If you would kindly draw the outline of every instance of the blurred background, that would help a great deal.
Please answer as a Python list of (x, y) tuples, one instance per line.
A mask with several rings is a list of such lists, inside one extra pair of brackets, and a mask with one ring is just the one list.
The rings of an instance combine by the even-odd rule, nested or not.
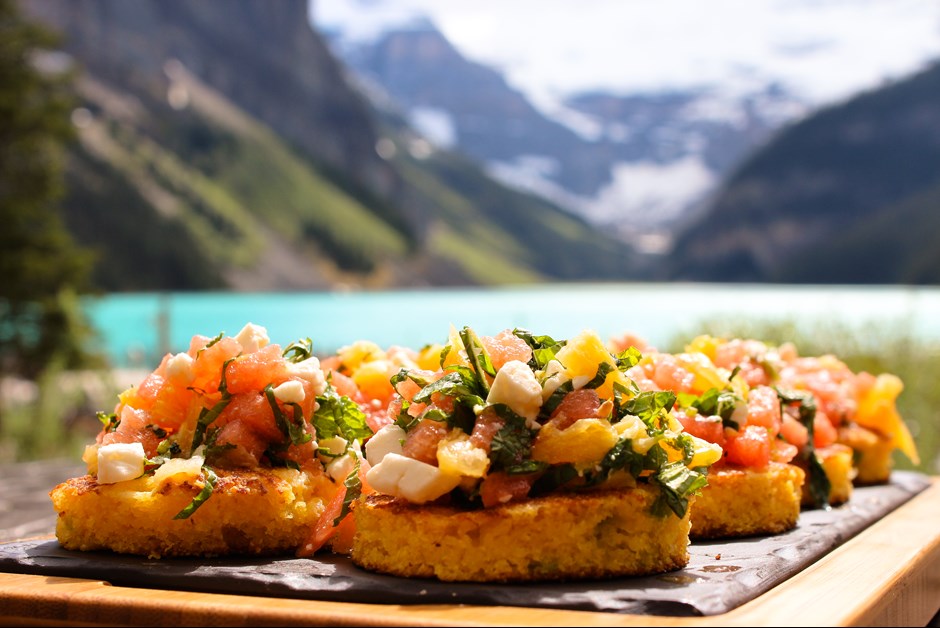
[(113, 409), (116, 392), (139, 381), (167, 351), (183, 350), (193, 334), (236, 333), (247, 320), (265, 326), (276, 343), (309, 336), (324, 354), (358, 339), (417, 347), (445, 339), (449, 325), (471, 325), (487, 335), (515, 325), (565, 338), (588, 326), (607, 336), (630, 331), (669, 351), (700, 333), (759, 337), (771, 342), (794, 341), (805, 356), (834, 352), (856, 370), (897, 373), (907, 384), (900, 406), (921, 448), (924, 471), (937, 472), (940, 353), (940, 3), (824, 0), (731, 2), (584, 0), (455, 3), (405, 0), (0, 0), (0, 444), (5, 461), (75, 455), (100, 427), (94, 412)]

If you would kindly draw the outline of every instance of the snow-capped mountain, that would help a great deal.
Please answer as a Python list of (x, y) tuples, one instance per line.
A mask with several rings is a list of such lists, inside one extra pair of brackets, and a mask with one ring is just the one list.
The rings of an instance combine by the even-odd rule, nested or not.
[[(664, 249), (674, 225), (702, 204), (739, 162), (785, 123), (795, 121), (827, 99), (852, 93), (852, 87), (835, 85), (858, 70), (848, 66), (826, 87), (815, 74), (800, 75), (784, 64), (762, 60), (739, 61), (722, 77), (703, 69), (701, 79), (625, 86), (609, 82), (587, 90), (584, 84), (568, 90), (540, 88), (535, 79), (521, 81), (510, 65), (481, 62), (455, 45), (415, 2), (371, 0), (354, 4), (355, 20), (339, 10), (335, 1), (313, 6), (314, 26), (325, 34), (334, 52), (374, 94), (378, 90), (400, 106), (413, 126), (435, 144), (460, 150), (482, 161), (500, 180), (541, 194), (600, 225), (611, 228), (651, 251)], [(777, 40), (778, 58), (796, 58), (816, 55), (833, 42), (792, 33)], [(660, 62), (651, 48), (649, 56), (633, 56), (624, 60), (608, 56), (605, 67), (621, 65), (624, 76), (642, 74)], [(899, 70), (940, 51), (940, 32), (897, 64)], [(555, 48), (566, 49), (575, 58), (589, 46), (560, 40)], [(585, 59), (583, 74), (592, 74), (599, 64)], [(518, 41), (504, 44), (510, 53), (519, 55)], [(704, 69), (720, 64), (699, 59)], [(698, 59), (689, 56), (685, 65), (694, 66)], [(855, 78), (856, 90), (865, 86), (861, 78)], [(488, 56), (479, 47), (475, 57)], [(539, 5), (550, 11), (553, 3)], [(558, 73), (566, 71), (559, 60)]]

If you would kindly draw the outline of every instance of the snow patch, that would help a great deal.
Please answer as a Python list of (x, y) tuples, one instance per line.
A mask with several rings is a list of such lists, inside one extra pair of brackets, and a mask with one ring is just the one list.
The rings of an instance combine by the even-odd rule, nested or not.
[(431, 107), (422, 106), (411, 109), (408, 114), (409, 122), (415, 129), (432, 143), (441, 148), (451, 148), (457, 144), (457, 130), (452, 116), (443, 109)]
[(596, 222), (612, 223), (625, 223), (643, 229), (664, 225), (680, 217), (687, 207), (704, 196), (717, 182), (716, 176), (698, 156), (690, 155), (669, 163), (662, 164), (649, 161), (629, 162), (618, 162), (612, 169), (612, 182), (600, 191), (587, 207), (588, 216)]

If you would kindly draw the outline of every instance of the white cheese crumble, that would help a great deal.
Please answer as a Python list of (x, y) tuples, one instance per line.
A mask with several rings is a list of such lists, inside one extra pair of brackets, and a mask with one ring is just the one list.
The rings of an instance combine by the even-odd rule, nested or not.
[(195, 376), (193, 369), (194, 360), (188, 353), (182, 352), (172, 356), (167, 362), (166, 367), (166, 375), (169, 380), (176, 384), (184, 386), (191, 384)]
[(400, 455), (402, 454), (402, 445), (406, 437), (406, 432), (399, 426), (393, 423), (380, 428), (365, 444), (366, 458), (370, 465), (374, 467), (380, 463), (387, 454), (394, 453)]
[(242, 329), (234, 338), (241, 346), (244, 353), (253, 353), (266, 346), (270, 343), (269, 337), (266, 328), (249, 322)]
[(317, 444), (318, 448), (326, 450), (330, 454), (334, 456), (340, 456), (346, 452), (348, 441), (340, 436), (334, 436), (329, 438), (319, 440)]
[(543, 401), (547, 400), (568, 378), (565, 372), (565, 367), (557, 360), (553, 359), (548, 362), (542, 372), (542, 395)]
[(326, 389), (326, 381), (317, 357), (311, 357), (298, 363), (287, 363), (287, 369), (289, 374), (300, 378), (312, 384), (313, 386), (315, 395), (322, 395)]
[(380, 463), (372, 467), (365, 476), (369, 485), (379, 492), (403, 498), (411, 502), (421, 504), (438, 498), (456, 488), (462, 480), (460, 476), (443, 473), (438, 467), (394, 453), (387, 453)]
[(335, 482), (343, 482), (353, 470), (355, 467), (356, 460), (355, 456), (349, 454), (345, 454), (326, 464), (326, 471)]
[(134, 479), (143, 475), (146, 455), (143, 445), (138, 442), (133, 443), (114, 443), (99, 447), (97, 453), (97, 480), (99, 484), (109, 484)]
[(305, 398), (305, 393), (303, 385), (300, 381), (290, 380), (275, 387), (273, 390), (274, 397), (278, 400), (284, 403), (295, 403), (299, 404), (303, 402)]
[(525, 418), (527, 425), (530, 429), (537, 426), (536, 420), (543, 401), (542, 396), (543, 389), (529, 366), (524, 361), (512, 360), (505, 363), (497, 373), (486, 400), (488, 404), (501, 403), (507, 405), (517, 414)]

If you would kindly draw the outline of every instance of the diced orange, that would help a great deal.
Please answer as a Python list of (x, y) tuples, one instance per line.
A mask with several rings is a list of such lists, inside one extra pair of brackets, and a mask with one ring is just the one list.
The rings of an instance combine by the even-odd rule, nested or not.
[(619, 435), (607, 420), (587, 418), (578, 420), (565, 430), (559, 430), (550, 422), (541, 428), (533, 444), (531, 454), (533, 459), (551, 464), (587, 464), (599, 462), (619, 440)]

